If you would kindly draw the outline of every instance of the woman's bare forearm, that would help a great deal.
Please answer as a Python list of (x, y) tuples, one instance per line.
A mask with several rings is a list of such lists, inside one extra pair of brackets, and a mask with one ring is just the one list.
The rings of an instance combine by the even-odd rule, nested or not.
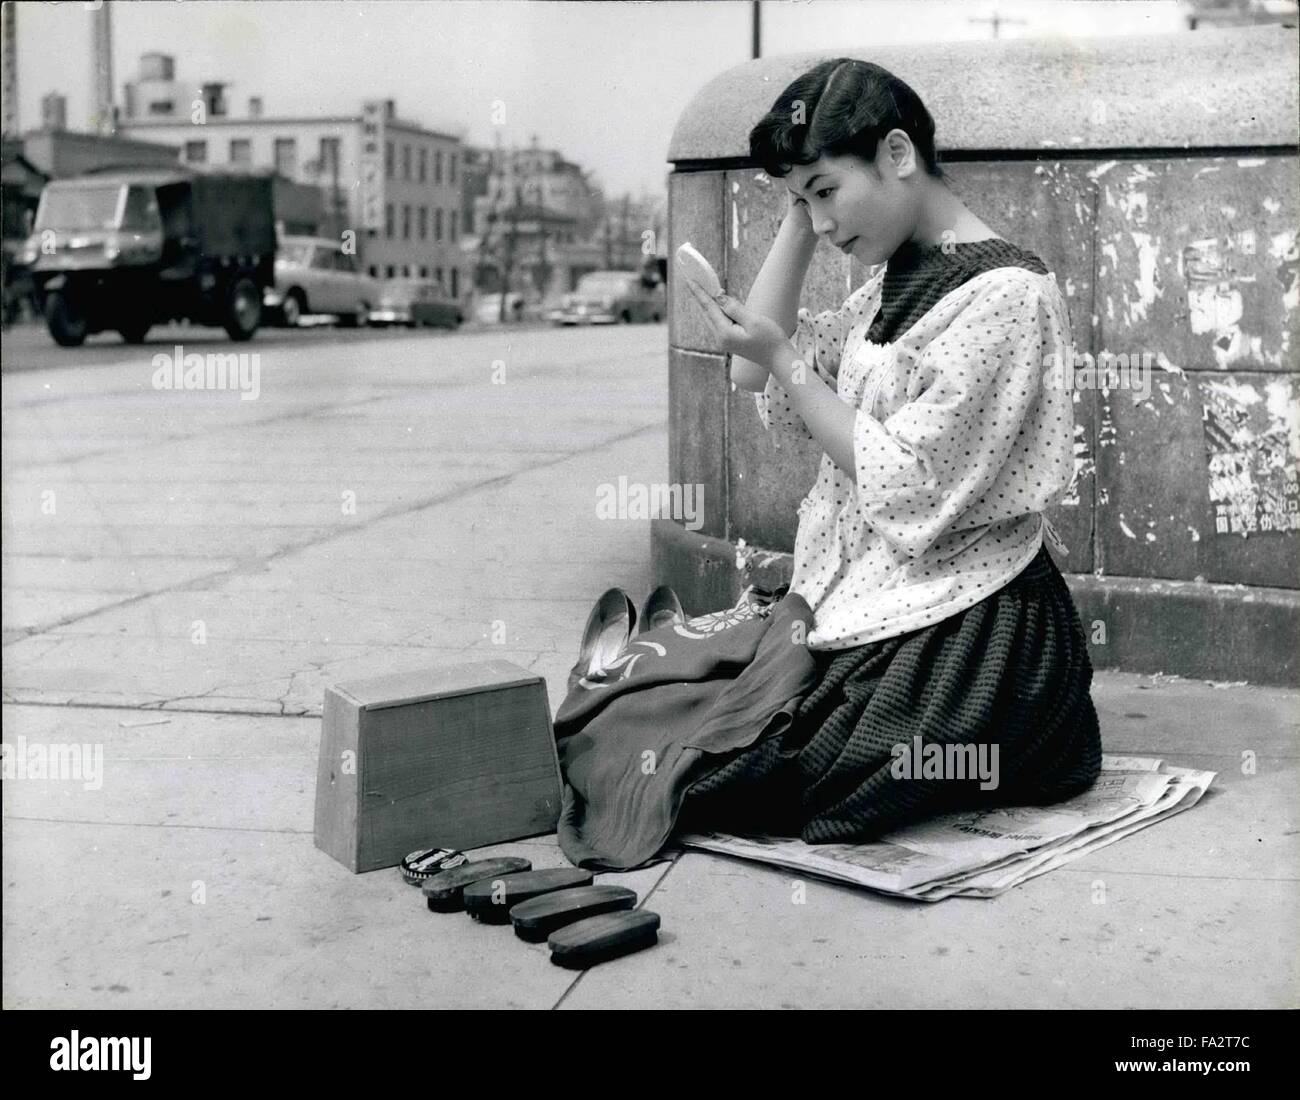
[[(795, 331), (800, 294), (818, 239), (810, 227), (806, 215), (791, 210), (785, 217), (774, 242), (751, 288), (746, 304), (749, 309), (773, 319), (789, 337)], [(760, 392), (765, 388), (770, 373), (767, 367), (733, 355), (731, 377), (739, 388)]]

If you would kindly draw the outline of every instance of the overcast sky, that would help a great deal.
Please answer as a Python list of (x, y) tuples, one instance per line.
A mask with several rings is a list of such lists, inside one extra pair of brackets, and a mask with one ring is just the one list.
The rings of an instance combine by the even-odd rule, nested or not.
[[(249, 95), (262, 95), (267, 115), (357, 113), (364, 98), (395, 98), (399, 115), (435, 128), (448, 128), (474, 143), (528, 144), (533, 136), (593, 171), (609, 193), (661, 192), (667, 171), (666, 150), (676, 119), (695, 91), (716, 74), (750, 59), (751, 4), (746, 0), (697, 0), (693, 2), (543, 3), (526, 0), (261, 0), (257, 2), (148, 0), (114, 2), (114, 85), (119, 104), (123, 82), (135, 78), (140, 54), (156, 50), (175, 55), (179, 80), (226, 80), (231, 111), (243, 115)], [(994, 11), (1011, 20), (1002, 37), (1181, 32), (1183, 25), (1173, 0), (840, 0), (764, 0), (763, 54), (842, 51), (877, 43), (989, 38), (990, 26), (977, 21)], [(91, 112), (90, 5), (71, 0), (58, 4), (24, 2), (18, 8), (20, 119), (24, 130), (39, 127), (41, 96), (54, 89), (68, 96), (69, 128), (86, 129)], [(496, 100), (505, 102), (505, 126), (494, 128), (491, 111)]]

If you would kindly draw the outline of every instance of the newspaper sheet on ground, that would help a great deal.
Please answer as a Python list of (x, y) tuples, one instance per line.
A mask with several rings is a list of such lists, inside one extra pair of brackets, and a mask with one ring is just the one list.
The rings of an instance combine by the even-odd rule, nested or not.
[(868, 844), (807, 844), (796, 838), (701, 833), (677, 834), (674, 845), (760, 861), (898, 896), (933, 902), (952, 896), (991, 897), (1194, 805), (1211, 783), (1216, 773), (1169, 766), (1157, 758), (1104, 755), (1099, 779), (1090, 790), (1070, 800), (1045, 807), (1016, 806), (952, 813), (899, 830)]

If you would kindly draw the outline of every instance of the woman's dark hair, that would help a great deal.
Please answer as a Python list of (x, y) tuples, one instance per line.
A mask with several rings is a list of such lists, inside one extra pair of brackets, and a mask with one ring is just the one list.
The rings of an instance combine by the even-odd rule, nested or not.
[(848, 57), (825, 61), (797, 78), (782, 92), (766, 115), (752, 129), (750, 135), (751, 158), (770, 176), (782, 179), (793, 166), (813, 163), (823, 154), (831, 156), (854, 154), (873, 166), (880, 140), (895, 127), (908, 134), (930, 177), (945, 178), (935, 150), (933, 119), (919, 97), (906, 83), (878, 65)]

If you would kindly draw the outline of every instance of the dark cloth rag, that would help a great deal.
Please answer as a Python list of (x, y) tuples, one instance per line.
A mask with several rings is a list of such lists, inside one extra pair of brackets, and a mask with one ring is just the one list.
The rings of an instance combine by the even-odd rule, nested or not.
[(652, 862), (671, 834), (684, 796), (691, 783), (731, 760), (736, 754), (783, 732), (799, 703), (815, 683), (815, 663), (805, 641), (812, 628), (812, 611), (802, 597), (788, 594), (765, 615), (707, 633), (674, 623), (638, 635), (599, 680), (580, 682), (571, 689), (555, 715), (554, 726), (564, 783), (558, 833), (561, 848), (574, 866), (620, 871)]

